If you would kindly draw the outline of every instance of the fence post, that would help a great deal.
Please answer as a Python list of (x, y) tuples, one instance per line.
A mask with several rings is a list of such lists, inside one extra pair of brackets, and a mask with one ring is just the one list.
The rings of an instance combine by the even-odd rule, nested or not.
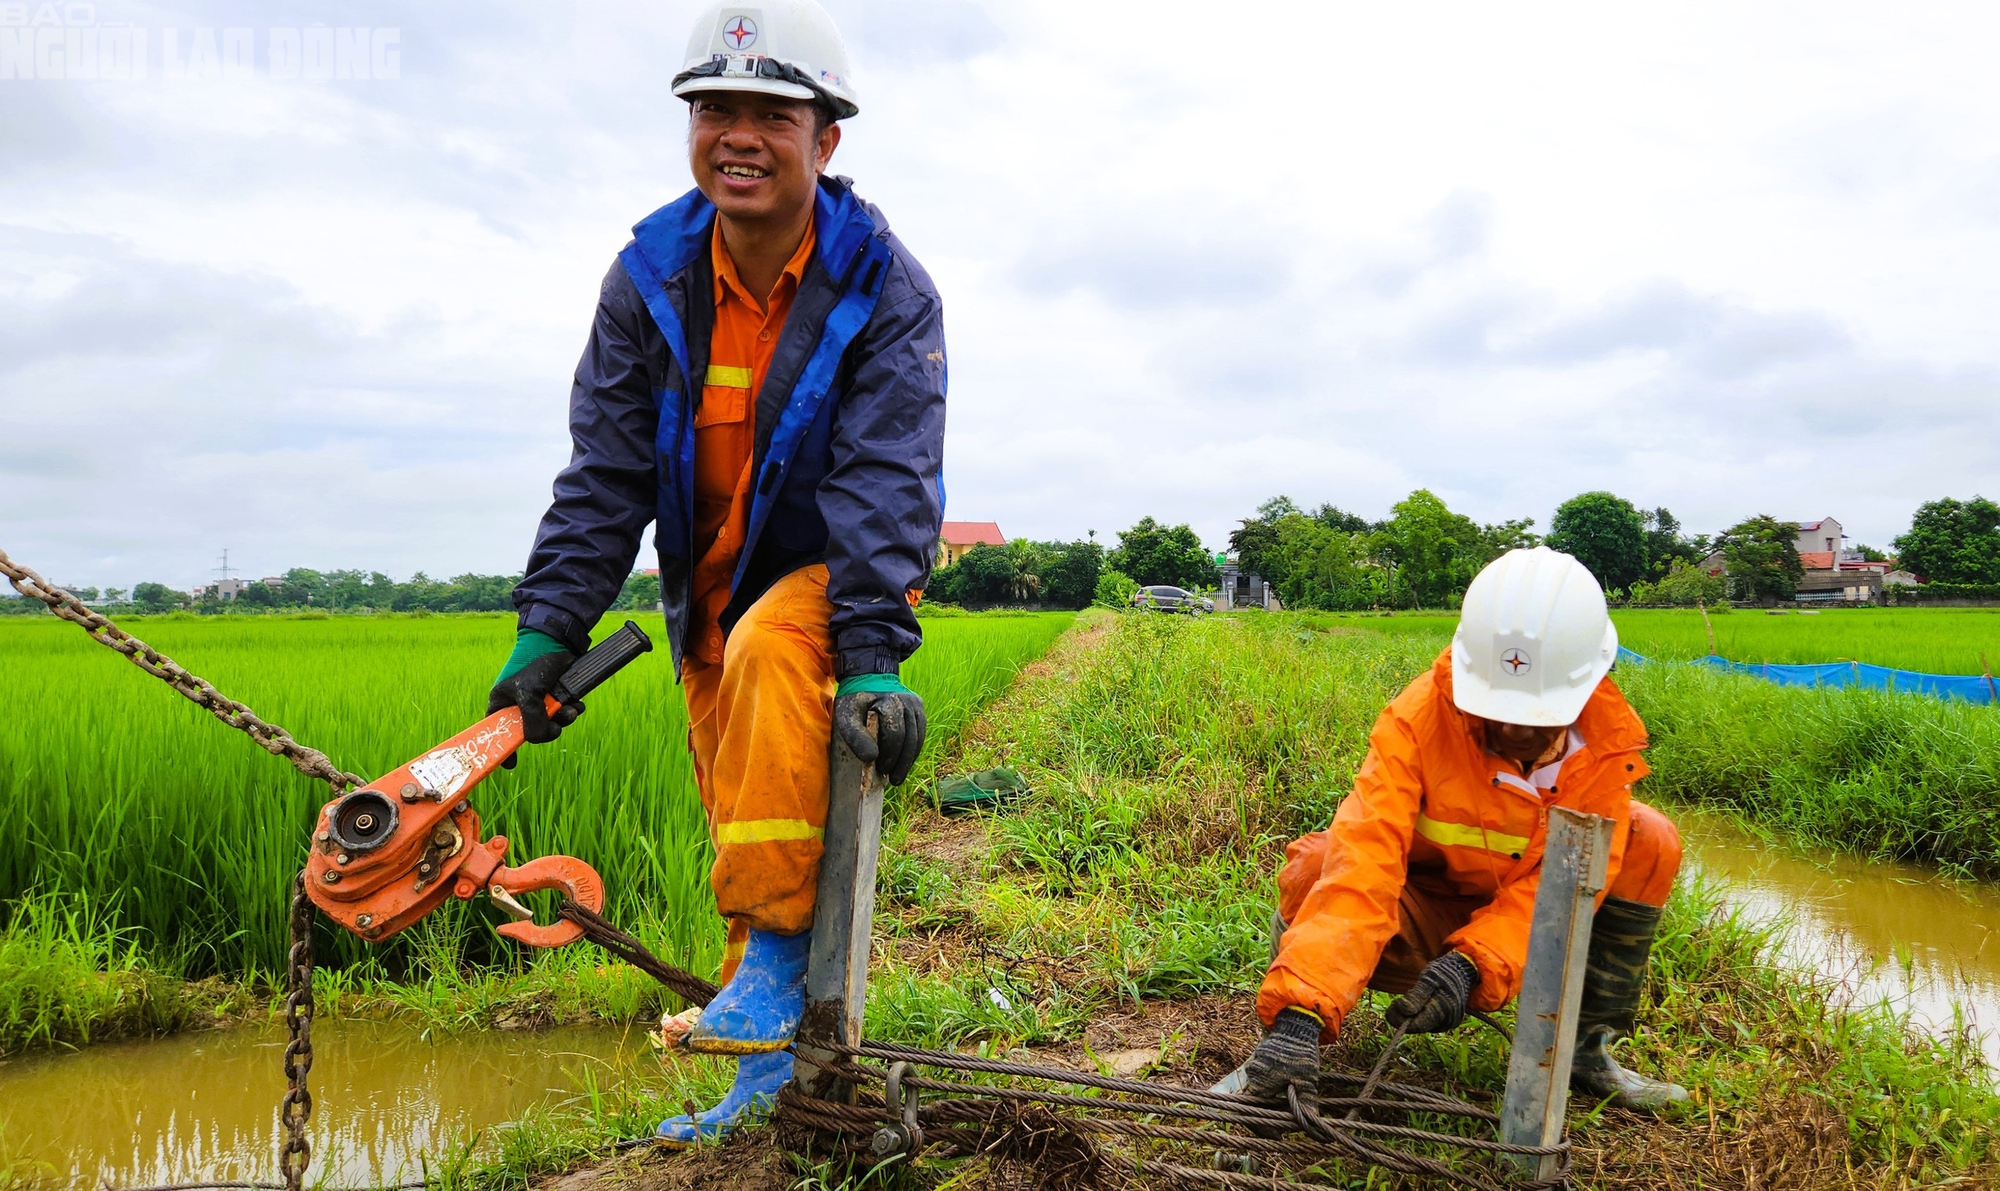
[(795, 1049), (799, 1062), (795, 1077), (815, 1098), (851, 1102), (854, 1086), (831, 1075), (827, 1068), (843, 1057), (812, 1044), (825, 1039), (856, 1046), (862, 1039), (884, 788), (876, 769), (859, 761), (835, 733), (829, 747), (829, 802), (806, 981), (806, 1006)]
[[(1614, 824), (1610, 819), (1555, 807), (1550, 810), (1545, 852), (1535, 902), (1500, 1124), (1500, 1139), (1507, 1144), (1546, 1146), (1557, 1144), (1562, 1134), (1595, 898), (1604, 886)], [(1518, 1165), (1537, 1178), (1552, 1178), (1557, 1170), (1555, 1157), (1513, 1156)]]

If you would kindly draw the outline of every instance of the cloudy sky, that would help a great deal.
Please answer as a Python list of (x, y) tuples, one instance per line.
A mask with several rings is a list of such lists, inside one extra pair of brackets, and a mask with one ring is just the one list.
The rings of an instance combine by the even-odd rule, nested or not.
[[(1376, 516), (1418, 486), (1482, 521), (1549, 514), (1569, 494), (1604, 487), (1710, 532), (1750, 513), (1841, 518), (1857, 541), (1886, 546), (1922, 499), (2000, 492), (2000, 76), (1991, 67), (2000, 14), (1992, 5), (1300, 3), (826, 0), (849, 39), (863, 102), (834, 163), (883, 209), (944, 292), (951, 357), (948, 514), (1036, 537), (1111, 536), (1143, 514), (1191, 522), (1211, 544), (1274, 493)], [(687, 189), (683, 107), (667, 91), (698, 5), (680, 1), (0, 4), (0, 39), (34, 21), (146, 29), (146, 80), (0, 79), (0, 546), (63, 583), (202, 582), (221, 551), (252, 576), (300, 565), (448, 574), (518, 570), (566, 445), (564, 405), (600, 278), (634, 222)], [(391, 29), (396, 78), (324, 81), (270, 77), (272, 29)], [(248, 77), (167, 79), (162, 44), (172, 28), (181, 60), (232, 26), (252, 29)]]

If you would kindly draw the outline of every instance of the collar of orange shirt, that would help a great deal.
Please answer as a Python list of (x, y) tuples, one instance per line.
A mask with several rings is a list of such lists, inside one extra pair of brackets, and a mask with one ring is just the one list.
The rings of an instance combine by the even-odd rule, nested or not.
[(721, 219), (714, 220), (711, 238), (711, 257), (714, 275), (714, 299), (719, 307), (729, 292), (734, 292), (739, 299), (761, 313), (767, 312), (779, 289), (788, 283), (796, 291), (815, 245), (815, 220), (810, 220), (804, 236), (782, 272), (771, 293), (760, 298), (749, 293), (741, 280), (721, 232)]

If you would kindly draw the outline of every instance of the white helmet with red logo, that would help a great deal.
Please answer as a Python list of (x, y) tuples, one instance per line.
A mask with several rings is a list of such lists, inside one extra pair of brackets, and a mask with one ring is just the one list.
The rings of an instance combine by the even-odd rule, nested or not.
[(839, 120), (858, 114), (845, 46), (829, 14), (814, 0), (767, 0), (761, 5), (722, 4), (709, 8), (696, 22), (689, 41), (684, 69), (674, 77), (673, 93), (678, 96), (721, 90), (749, 91), (825, 103)]
[(1573, 557), (1544, 547), (1512, 550), (1485, 567), (1467, 589), (1452, 647), (1454, 703), (1467, 714), (1505, 723), (1539, 726), (1572, 725), (1616, 659), (1619, 641), (1601, 588), (1592, 573)]

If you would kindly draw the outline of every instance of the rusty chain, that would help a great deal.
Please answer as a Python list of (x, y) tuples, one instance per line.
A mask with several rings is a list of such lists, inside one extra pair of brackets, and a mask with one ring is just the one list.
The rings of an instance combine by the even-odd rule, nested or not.
[(312, 931), (315, 917), (313, 904), (307, 896), (307, 877), (303, 868), (294, 879), (289, 912), (290, 940), (287, 961), (287, 992), (284, 1008), (288, 1039), (282, 1060), (288, 1088), (280, 1105), (280, 1120), (286, 1134), (280, 1156), (281, 1170), (287, 1191), (299, 1191), (312, 1154), (307, 1131), (313, 1106), (307, 1080), (313, 1061), (311, 1027), (314, 1010)]
[(285, 729), (261, 719), (246, 705), (221, 694), (215, 687), (131, 635), (69, 593), (53, 585), (30, 568), (14, 563), (4, 550), (0, 548), (0, 575), (5, 575), (17, 592), (45, 603), (52, 613), (85, 629), (97, 642), (123, 654), (134, 664), (163, 681), (226, 724), (243, 732), (268, 752), (286, 759), (304, 776), (326, 782), (336, 795), (366, 782), (364, 778), (338, 769), (324, 753), (298, 743)]
[[(334, 796), (365, 783), (360, 776), (340, 770), (325, 754), (298, 743), (284, 728), (261, 719), (246, 705), (221, 694), (214, 686), (130, 634), (68, 592), (55, 586), (34, 570), (16, 563), (0, 548), (0, 571), (19, 594), (42, 601), (54, 615), (83, 627), (95, 641), (117, 651), (226, 724), (241, 731), (268, 752), (286, 759), (303, 776), (326, 782)], [(281, 1102), (280, 1119), (286, 1134), (280, 1160), (286, 1191), (299, 1191), (311, 1156), (307, 1130), (313, 1103), (306, 1083), (313, 1059), (310, 1031), (314, 1007), (312, 983), (314, 906), (307, 897), (303, 870), (294, 880), (289, 907), (290, 941), (287, 959), (287, 992), (284, 1009), (288, 1038), (283, 1057), (287, 1089)]]

